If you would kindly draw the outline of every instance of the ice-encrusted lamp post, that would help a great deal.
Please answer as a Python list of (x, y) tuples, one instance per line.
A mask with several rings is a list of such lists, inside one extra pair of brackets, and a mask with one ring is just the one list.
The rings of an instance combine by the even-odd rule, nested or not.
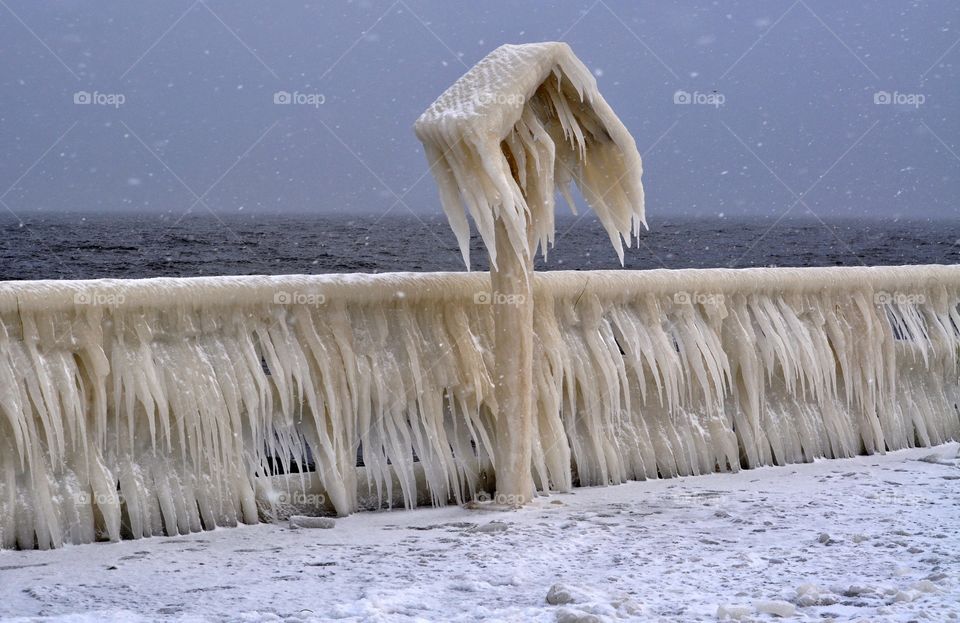
[(627, 243), (645, 221), (641, 160), (633, 139), (598, 91), (594, 77), (565, 43), (548, 42), (498, 47), (451, 86), (423, 113), (414, 126), (440, 190), (441, 200), (469, 271), (469, 211), (489, 255), (491, 270), (491, 301), (495, 326), (494, 341), (496, 420), (495, 466), (498, 500), (514, 504), (529, 502), (535, 492), (531, 468), (533, 416), (533, 257), (539, 247), (545, 253), (553, 242), (555, 194), (559, 190), (572, 206), (569, 184), (575, 182), (608, 233), (622, 263), (624, 239)]

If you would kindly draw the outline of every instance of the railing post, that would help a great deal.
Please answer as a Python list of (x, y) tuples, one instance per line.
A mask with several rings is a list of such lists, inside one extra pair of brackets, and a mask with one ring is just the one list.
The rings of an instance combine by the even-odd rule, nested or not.
[(457, 240), (466, 265), (470, 267), (470, 213), (490, 257), (494, 334), (494, 379), (495, 413), (494, 458), (499, 502), (516, 506), (531, 501), (534, 493), (533, 464), (534, 399), (533, 394), (533, 257), (539, 248), (545, 252), (554, 239), (555, 194), (562, 193), (571, 204), (570, 185), (575, 182), (603, 225), (622, 263), (623, 243), (639, 233), (644, 217), (641, 159), (632, 136), (600, 94), (594, 76), (564, 42), (500, 46), (460, 78), (429, 106), (414, 125), (439, 188), (441, 201)]
[(511, 245), (504, 222), (498, 218), (495, 223), (495, 234), (498, 262), (497, 267), (491, 267), (491, 302), (494, 320), (495, 397), (497, 402), (495, 467), (496, 473), (496, 500), (501, 504), (522, 505), (532, 500), (534, 489), (531, 471), (533, 422), (533, 388), (532, 384), (533, 346), (533, 324), (532, 259), (525, 253), (518, 254)]

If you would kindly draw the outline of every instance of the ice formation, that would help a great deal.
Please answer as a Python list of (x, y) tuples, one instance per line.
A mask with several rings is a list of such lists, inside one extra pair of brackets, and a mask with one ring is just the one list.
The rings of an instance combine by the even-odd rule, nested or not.
[(870, 268), (554, 272), (534, 275), (531, 260), (553, 237), (553, 192), (575, 181), (604, 224), (618, 252), (643, 221), (640, 161), (632, 139), (597, 92), (591, 75), (563, 43), (501, 47), (448, 90), (416, 123), (466, 260), (469, 231), (461, 200), (475, 221), (494, 262), (492, 274), (448, 273), (28, 282), (0, 282), (0, 548), (37, 547), (188, 532), (275, 517), (305, 499), (313, 512), (326, 507), (340, 514), (377, 505), (463, 502), (491, 488), (518, 493), (737, 469), (935, 444), (960, 436), (960, 266), (926, 266)]
[(415, 132), (424, 145), (431, 170), (439, 186), (442, 204), (469, 268), (469, 227), (463, 205), (474, 221), (495, 268), (504, 250), (495, 241), (495, 222), (502, 221), (514, 256), (531, 258), (539, 246), (545, 254), (553, 241), (555, 192), (559, 191), (574, 208), (569, 185), (574, 181), (608, 233), (622, 263), (623, 240), (630, 241), (644, 223), (644, 201), (641, 160), (632, 136), (602, 97), (591, 73), (564, 42), (502, 45), (478, 63), (434, 101), (415, 123)]
[(554, 238), (554, 201), (558, 190), (574, 208), (569, 186), (574, 181), (605, 227), (622, 263), (623, 243), (639, 232), (644, 216), (641, 160), (633, 139), (600, 94), (593, 76), (565, 43), (549, 42), (498, 47), (446, 90), (417, 120), (415, 127), (440, 190), (441, 201), (469, 270), (469, 227), (464, 207), (471, 214), (491, 259), (491, 296), (498, 298), (493, 307), (496, 411), (497, 495), (503, 502), (522, 503), (533, 497), (534, 484), (527, 467), (532, 457), (534, 408), (533, 397), (533, 328), (534, 304), (531, 282), (534, 255), (539, 247), (545, 255)]
[[(464, 501), (476, 495), (496, 456), (492, 304), (485, 304), (489, 276), (478, 273), (393, 274), (53, 282), (0, 283), (0, 543), (4, 547), (48, 547), (94, 540), (176, 533), (258, 520), (280, 480), (293, 490), (315, 477), (332, 508), (343, 515), (358, 507), (358, 490), (378, 491), (384, 500)], [(532, 478), (539, 489), (555, 489), (794, 462), (938, 443), (959, 436), (960, 267), (918, 266), (873, 268), (551, 272), (534, 277)], [(283, 464), (310, 461), (317, 473), (270, 478)], [(358, 447), (366, 467), (356, 469)]]

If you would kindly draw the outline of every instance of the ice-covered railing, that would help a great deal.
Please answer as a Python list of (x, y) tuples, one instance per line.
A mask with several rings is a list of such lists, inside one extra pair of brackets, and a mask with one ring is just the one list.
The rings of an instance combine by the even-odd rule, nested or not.
[[(279, 496), (320, 491), (333, 510), (345, 514), (359, 507), (358, 491), (387, 500), (445, 502), (471, 499), (488, 486), (496, 457), (493, 333), (493, 307), (487, 274), (420, 274), (159, 279), (137, 281), (9, 282), (0, 284), (0, 545), (30, 547), (193, 531), (266, 518)], [(537, 311), (533, 341), (533, 445), (528, 474), (540, 490), (615, 483), (628, 479), (692, 474), (934, 444), (960, 436), (958, 361), (960, 354), (960, 266), (866, 268), (552, 272), (534, 276)], [(315, 472), (270, 479), (293, 463)], [(356, 468), (359, 448), (365, 468)]]
[(449, 218), (466, 256), (469, 211), (491, 255), (492, 274), (441, 273), (0, 283), (0, 547), (37, 547), (193, 531), (274, 517), (299, 504), (342, 514), (379, 505), (461, 502), (493, 488), (521, 502), (545, 490), (840, 456), (942, 442), (960, 436), (958, 361), (960, 354), (960, 266), (533, 273), (532, 256), (552, 241), (554, 189), (565, 193), (572, 179), (597, 213), (617, 249), (638, 230), (644, 216), (639, 157), (632, 138), (597, 92), (592, 76), (563, 43), (500, 47), (445, 92), (416, 123)]

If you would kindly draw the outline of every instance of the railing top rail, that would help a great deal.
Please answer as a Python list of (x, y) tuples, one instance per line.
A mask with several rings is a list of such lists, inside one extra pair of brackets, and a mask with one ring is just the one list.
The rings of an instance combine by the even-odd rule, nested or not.
[[(255, 305), (275, 303), (281, 294), (298, 295), (323, 294), (327, 303), (370, 304), (409, 301), (471, 299), (478, 293), (490, 289), (487, 273), (439, 272), (401, 273), (168, 278), (18, 281), (0, 282), (0, 312), (22, 309), (69, 309), (83, 302), (92, 294), (104, 296), (123, 294), (125, 305), (158, 307)], [(950, 287), (960, 287), (960, 265), (910, 265), (875, 267), (778, 268), (642, 270), (548, 271), (534, 273), (534, 288), (541, 295), (546, 288), (556, 298), (578, 297), (588, 292), (601, 298), (615, 298), (650, 293), (668, 294), (680, 291), (721, 293), (802, 292), (871, 288), (905, 290), (924, 288), (940, 284)]]

